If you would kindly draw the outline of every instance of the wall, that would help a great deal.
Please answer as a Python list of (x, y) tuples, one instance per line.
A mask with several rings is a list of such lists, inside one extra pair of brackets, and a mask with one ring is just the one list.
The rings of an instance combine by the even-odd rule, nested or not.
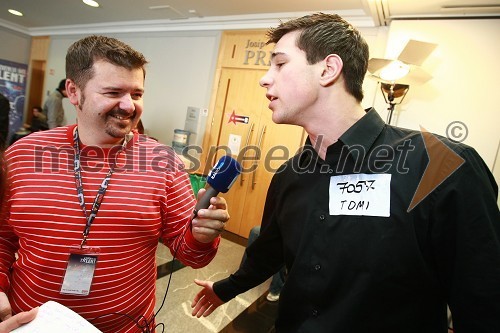
[[(6, 60), (23, 64), (29, 65), (30, 52), (31, 46), (31, 37), (27, 35), (14, 31), (4, 27), (0, 26), (0, 39), (1, 43), (0, 50), (0, 59)], [(26, 83), (26, 89), (25, 96), (29, 96), (29, 87), (30, 79), (28, 76)], [(27, 104), (25, 101), (24, 106), (24, 112), (27, 108)], [(21, 120), (14, 120), (16, 124), (20, 121), (20, 124), (22, 124)], [(10, 129), (10, 131), (14, 132), (14, 129)], [(28, 70), (29, 73), (29, 67)]]
[[(411, 86), (404, 102), (396, 108), (392, 123), (402, 127), (417, 129), (421, 126), (431, 132), (447, 136), (447, 128), (453, 121), (459, 121), (466, 125), (468, 133), (463, 142), (475, 148), (492, 170), (500, 138), (499, 126), (500, 122), (499, 102), (500, 70), (497, 59), (500, 52), (500, 20), (490, 19), (463, 19), (459, 20), (427, 20), (393, 21), (390, 26), (387, 43), (386, 58), (396, 58), (409, 39), (414, 39), (439, 44), (436, 49), (421, 66), (434, 77), (422, 86)], [(379, 90), (373, 103), (385, 119), (387, 107)], [(454, 134), (466, 134), (465, 129), (457, 129)], [(497, 162), (496, 168), (500, 168)], [(496, 181), (500, 183), (498, 176)]]
[[(108, 36), (118, 38), (144, 54), (149, 63), (147, 63), (144, 102), (144, 111), (142, 120), (148, 134), (156, 138), (161, 142), (170, 145), (172, 141), (174, 128), (184, 128), (187, 107), (192, 106), (205, 108), (209, 106), (211, 90), (215, 69), (220, 38), (220, 33), (216, 31), (195, 32), (171, 32), (149, 33), (145, 36), (137, 34), (105, 34)], [(69, 46), (84, 35), (77, 36), (52, 36), (45, 82), (46, 94), (54, 90), (61, 79), (65, 77), (65, 55)], [(75, 108), (64, 98), (64, 106), (68, 125), (76, 120)]]
[[(496, 158), (493, 167), (493, 174), (496, 180), (497, 180), (497, 184), (499, 184), (500, 186), (500, 141), (496, 152)], [(497, 200), (499, 208), (500, 208), (500, 195)]]
[(29, 60), (31, 41), (31, 37), (8, 29), (0, 26), (0, 39), (1, 43), (0, 52), (0, 59), (7, 60), (24, 64), (28, 64)]
[[(122, 40), (143, 53), (149, 61), (145, 86), (146, 92), (144, 98), (145, 111), (142, 117), (147, 133), (165, 144), (171, 144), (174, 129), (184, 127), (186, 112), (188, 106), (208, 108), (213, 84), (221, 31), (219, 29), (209, 31), (170, 32), (114, 34), (110, 33), (105, 34)], [(75, 41), (85, 36), (86, 35), (55, 35), (51, 36), (45, 83), (45, 92), (44, 101), (57, 86), (59, 82), (65, 75), (65, 55), (68, 47)], [(372, 54), (382, 57), (385, 49), (386, 28), (369, 28), (363, 27), (359, 29), (367, 40)], [(376, 91), (376, 81), (365, 81), (366, 108), (372, 106)], [(64, 98), (64, 105), (68, 124), (76, 122), (75, 108)]]
[[(389, 31), (387, 27), (375, 27), (373, 28), (358, 28), (363, 37), (366, 41), (369, 47), (369, 58), (384, 58), (386, 48), (388, 31)], [(363, 89), (364, 97), (362, 102), (362, 106), (366, 109), (374, 106), (374, 102), (380, 93), (380, 89), (377, 81), (367, 78), (363, 81)]]
[[(370, 57), (396, 57), (410, 39), (414, 39), (437, 43), (438, 47), (423, 65), (424, 69), (433, 75), (433, 79), (421, 86), (412, 86), (403, 104), (397, 106), (392, 123), (399, 126), (416, 129), (422, 126), (429, 131), (446, 136), (446, 128), (454, 121), (460, 121), (467, 126), (468, 135), (463, 142), (476, 148), (489, 167), (493, 168), (500, 137), (498, 126), (500, 115), (498, 111), (496, 94), (499, 86), (500, 68), (497, 63), (497, 56), (500, 52), (500, 44), (494, 42), (500, 38), (500, 20), (488, 19), (464, 19), (460, 20), (409, 20), (393, 21), (389, 27), (369, 28), (359, 28), (370, 46)], [(208, 107), (221, 31), (205, 31), (149, 33), (145, 36), (129, 34), (111, 35), (123, 40), (144, 53), (149, 60), (146, 84), (144, 123), (150, 134), (166, 144), (171, 144), (174, 129), (183, 127), (187, 106)], [(64, 57), (67, 47), (81, 36), (52, 36), (52, 43), (50, 51), (46, 87), (55, 88), (59, 80), (64, 74)], [(366, 78), (364, 86), (365, 97), (363, 107), (375, 106), (385, 120), (387, 106), (376, 82)], [(74, 108), (68, 102), (68, 122), (74, 122)], [(497, 176), (499, 170), (493, 170)]]

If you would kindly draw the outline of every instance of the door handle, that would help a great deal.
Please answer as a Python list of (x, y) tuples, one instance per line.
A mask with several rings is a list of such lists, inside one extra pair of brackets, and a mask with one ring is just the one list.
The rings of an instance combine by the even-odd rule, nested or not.
[(252, 173), (252, 190), (254, 189), (257, 182), (256, 181), (256, 173), (261, 156), (262, 145), (263, 141), (264, 135), (266, 132), (266, 125), (264, 125), (262, 129), (261, 133), (259, 137), (257, 148), (258, 148), (257, 153), (257, 157), (256, 162), (257, 160), (257, 164), (253, 172)]
[[(250, 128), (248, 132), (245, 144), (246, 145), (242, 148), (245, 149), (247, 148), (250, 141), (250, 139), (252, 132), (253, 132), (255, 123), (252, 123)], [(244, 178), (242, 173), (240, 177), (240, 186), (243, 186)]]

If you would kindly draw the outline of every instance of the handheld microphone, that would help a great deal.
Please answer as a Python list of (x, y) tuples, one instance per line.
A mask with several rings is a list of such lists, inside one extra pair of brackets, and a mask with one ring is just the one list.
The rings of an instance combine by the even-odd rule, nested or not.
[(242, 170), (241, 165), (234, 159), (228, 155), (224, 155), (219, 160), (209, 173), (207, 177), (207, 185), (205, 186), (206, 192), (196, 205), (194, 211), (195, 217), (199, 209), (209, 208), (211, 198), (217, 196), (219, 192), (226, 193), (240, 174)]

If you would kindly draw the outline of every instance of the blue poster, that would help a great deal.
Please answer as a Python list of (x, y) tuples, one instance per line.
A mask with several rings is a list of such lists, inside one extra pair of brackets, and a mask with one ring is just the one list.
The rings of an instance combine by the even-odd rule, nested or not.
[(8, 142), (15, 132), (23, 126), (23, 119), (25, 99), (27, 74), (27, 65), (10, 61), (0, 59), (0, 93), (7, 97), (10, 103), (9, 122), (9, 127)]

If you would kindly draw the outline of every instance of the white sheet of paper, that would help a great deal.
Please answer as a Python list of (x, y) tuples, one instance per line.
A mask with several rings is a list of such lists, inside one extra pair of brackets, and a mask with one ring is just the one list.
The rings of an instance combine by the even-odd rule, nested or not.
[(238, 156), (241, 146), (241, 141), (242, 137), (238, 135), (231, 134), (229, 135), (228, 146), (232, 155)]
[(10, 332), (19, 333), (103, 333), (78, 314), (72, 310), (54, 301), (49, 301), (40, 306), (37, 315), (34, 320)]
[(332, 176), (330, 179), (329, 196), (329, 209), (330, 215), (344, 215), (390, 217), (390, 192), (391, 174), (347, 174), (349, 175)]

